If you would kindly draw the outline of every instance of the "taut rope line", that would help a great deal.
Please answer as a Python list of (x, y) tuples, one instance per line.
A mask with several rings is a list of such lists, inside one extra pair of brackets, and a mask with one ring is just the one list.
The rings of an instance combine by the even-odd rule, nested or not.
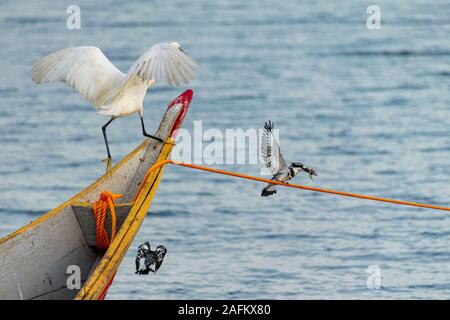
[(361, 194), (333, 190), (294, 184), (289, 184), (269, 179), (263, 178), (217, 169), (191, 164), (183, 163), (171, 160), (164, 160), (152, 166), (148, 171), (135, 197), (137, 197), (150, 174), (159, 167), (170, 164), (186, 167), (198, 170), (216, 173), (240, 178), (244, 179), (251, 180), (279, 185), (287, 187), (306, 190), (348, 197), (358, 198), (362, 199), (396, 204), (398, 205), (402, 205), (418, 207), (446, 211), (450, 211), (450, 207), (419, 203), (392, 199)]

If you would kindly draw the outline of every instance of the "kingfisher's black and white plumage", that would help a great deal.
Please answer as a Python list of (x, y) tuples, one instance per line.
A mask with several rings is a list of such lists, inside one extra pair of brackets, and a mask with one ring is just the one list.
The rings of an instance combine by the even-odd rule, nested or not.
[[(270, 120), (264, 124), (264, 130), (262, 138), (261, 153), (265, 163), (265, 165), (270, 171), (273, 176), (272, 179), (277, 181), (286, 182), (293, 178), (301, 171), (307, 172), (312, 180), (312, 176), (317, 176), (315, 169), (305, 167), (302, 163), (296, 162), (292, 162), (290, 166), (288, 166), (281, 153), (279, 145), (273, 133), (274, 125)], [(266, 197), (275, 193), (276, 193), (276, 185), (269, 183), (262, 191), (261, 196)]]
[(158, 246), (155, 251), (151, 250), (149, 241), (144, 243), (140, 245), (138, 249), (135, 262), (136, 268), (136, 274), (148, 274), (151, 270), (151, 272), (156, 273), (160, 267), (164, 259), (165, 254), (167, 253), (167, 249), (161, 245)]

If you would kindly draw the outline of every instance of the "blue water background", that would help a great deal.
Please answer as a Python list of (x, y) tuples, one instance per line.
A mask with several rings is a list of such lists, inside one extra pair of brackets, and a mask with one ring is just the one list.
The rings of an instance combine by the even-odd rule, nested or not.
[[(69, 46), (96, 45), (124, 72), (150, 45), (167, 40), (179, 41), (202, 65), (199, 77), (188, 86), (174, 89), (161, 84), (150, 90), (145, 100), (145, 118), (150, 129), (158, 124), (167, 102), (189, 87), (196, 92), (183, 127), (192, 130), (194, 121), (203, 120), (203, 129), (259, 128), (270, 118), (279, 129), (285, 157), (316, 167), (320, 174), (314, 183), (300, 176), (297, 183), (442, 205), (450, 205), (450, 3), (446, 1), (376, 1), (381, 8), (382, 30), (369, 31), (366, 26), (366, 8), (373, 2), (360, 1), (75, 1), (81, 8), (82, 30), (67, 30), (66, 25), (66, 8), (72, 1), (0, 1), (0, 236), (6, 235), (77, 193), (103, 173), (104, 147), (100, 127), (108, 119), (96, 115), (92, 108), (66, 85), (37, 86), (31, 81), (30, 68), (35, 60), (53, 51)], [(445, 212), (376, 203), (284, 188), (268, 200), (260, 197), (261, 184), (169, 166), (166, 171), (148, 216), (120, 268), (107, 298), (152, 299), (230, 298), (245, 299), (313, 299), (448, 298), (450, 293), (450, 215)], [(136, 116), (114, 122), (109, 132), (114, 159), (122, 158), (142, 140)], [(134, 275), (134, 256), (137, 245), (146, 241), (153, 245), (164, 244), (169, 251), (158, 274), (145, 277)], [(382, 289), (368, 290), (366, 269), (371, 265), (380, 266)], [(258, 175), (261, 167), (254, 165), (216, 165), (220, 168)]]

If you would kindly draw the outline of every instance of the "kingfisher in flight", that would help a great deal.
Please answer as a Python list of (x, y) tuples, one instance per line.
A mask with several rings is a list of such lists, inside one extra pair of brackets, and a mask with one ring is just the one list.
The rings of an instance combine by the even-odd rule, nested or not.
[(145, 242), (138, 247), (137, 253), (135, 261), (136, 270), (135, 274), (147, 274), (150, 272), (156, 273), (160, 267), (163, 262), (165, 256), (167, 252), (167, 250), (164, 246), (160, 245), (152, 252), (149, 242)]
[[(274, 125), (270, 120), (265, 123), (262, 137), (261, 152), (265, 165), (268, 168), (272, 175), (272, 180), (284, 182), (286, 183), (293, 178), (300, 172), (307, 172), (311, 180), (313, 180), (313, 176), (318, 176), (315, 169), (306, 167), (301, 162), (293, 162), (288, 166), (282, 154), (278, 143), (273, 133)], [(266, 197), (276, 193), (276, 185), (269, 183), (262, 191), (261, 196)]]

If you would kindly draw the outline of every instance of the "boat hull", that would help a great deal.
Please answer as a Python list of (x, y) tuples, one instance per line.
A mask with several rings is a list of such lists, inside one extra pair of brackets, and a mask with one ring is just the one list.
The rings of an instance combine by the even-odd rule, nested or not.
[[(67, 201), (29, 224), (0, 240), (0, 299), (104, 299), (118, 268), (147, 213), (164, 171), (163, 168), (146, 176), (148, 170), (152, 165), (169, 157), (174, 143), (160, 143), (154, 140), (147, 139), (113, 168), (111, 174), (107, 174)], [(101, 250), (96, 247), (95, 236), (95, 220), (92, 213), (92, 205), (98, 198), (101, 192), (106, 190), (124, 195), (117, 201), (115, 209), (117, 217), (117, 233), (107, 250)], [(192, 91), (188, 90), (170, 103), (158, 129), (156, 135), (169, 142), (173, 141), (176, 131), (181, 125), (192, 98)], [(109, 211), (105, 226), (111, 235)], [(79, 279), (77, 284), (77, 270)]]

